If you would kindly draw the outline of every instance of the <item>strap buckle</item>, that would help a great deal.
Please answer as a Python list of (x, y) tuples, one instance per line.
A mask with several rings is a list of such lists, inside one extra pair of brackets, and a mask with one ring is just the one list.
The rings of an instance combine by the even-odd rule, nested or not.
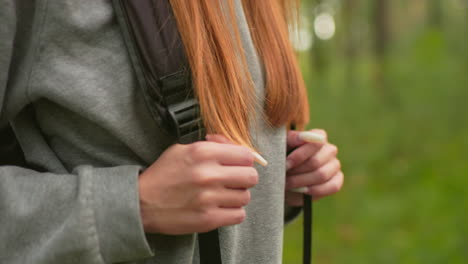
[(158, 83), (167, 106), (167, 114), (166, 116), (171, 127), (171, 130), (175, 132), (179, 142), (185, 144), (201, 140), (204, 138), (205, 131), (200, 114), (200, 109), (198, 101), (193, 96), (193, 92), (191, 88), (191, 82), (190, 77), (184, 69), (159, 79)]
[(205, 129), (200, 115), (200, 111), (198, 101), (193, 98), (182, 102), (174, 104), (169, 105), (167, 109), (168, 111), (168, 116), (171, 122), (173, 131), (175, 131), (179, 142), (185, 144), (187, 144), (196, 141), (202, 140), (205, 133)]

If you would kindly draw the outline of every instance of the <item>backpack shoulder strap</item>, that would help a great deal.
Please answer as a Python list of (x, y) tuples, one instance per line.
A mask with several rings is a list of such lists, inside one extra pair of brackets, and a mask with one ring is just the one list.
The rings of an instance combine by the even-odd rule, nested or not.
[(137, 1), (113, 0), (115, 12), (128, 50), (139, 85), (145, 99), (146, 104), (156, 122), (169, 134), (175, 136), (179, 143), (189, 143), (203, 139), (205, 132), (200, 114), (199, 104), (195, 98), (190, 75), (190, 70), (172, 10), (168, 1), (143, 0)]
[[(199, 104), (195, 97), (190, 76), (190, 69), (185, 55), (183, 46), (169, 2), (165, 0), (161, 1), (147, 0), (133, 1), (113, 0), (115, 10), (140, 88), (145, 98), (147, 106), (156, 122), (169, 133), (175, 135), (179, 143), (189, 143), (203, 139), (205, 132), (200, 114)], [(200, 263), (207, 264), (222, 264), (219, 240), (218, 229), (198, 235), (198, 241), (200, 256)]]

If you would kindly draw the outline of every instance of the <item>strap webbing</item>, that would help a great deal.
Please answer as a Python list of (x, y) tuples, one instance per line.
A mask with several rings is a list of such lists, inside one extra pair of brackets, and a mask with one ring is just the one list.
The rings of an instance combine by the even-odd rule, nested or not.
[(214, 230), (206, 233), (199, 233), (198, 238), (200, 258), (200, 264), (222, 264), (222, 260), (219, 239), (219, 235), (218, 228)]

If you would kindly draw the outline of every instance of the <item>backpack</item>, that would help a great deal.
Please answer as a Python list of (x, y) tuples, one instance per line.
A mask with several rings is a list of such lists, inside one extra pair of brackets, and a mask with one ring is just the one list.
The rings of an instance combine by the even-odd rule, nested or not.
[[(153, 118), (168, 134), (176, 135), (179, 143), (186, 144), (204, 139), (205, 131), (200, 114), (199, 104), (194, 95), (190, 74), (190, 69), (172, 10), (168, 1), (142, 0), (138, 1), (112, 0), (115, 12), (139, 86), (144, 96), (145, 103)], [(32, 168), (26, 162), (20, 146), (10, 125), (0, 129), (0, 165), (13, 165)], [(200, 254), (200, 264), (222, 264), (218, 230), (214, 230), (209, 232), (198, 234), (198, 238)], [(304, 195), (304, 220), (303, 237), (304, 241), (303, 264), (311, 263), (311, 244), (312, 206), (310, 196)], [(158, 38), (152, 37), (157, 31)]]

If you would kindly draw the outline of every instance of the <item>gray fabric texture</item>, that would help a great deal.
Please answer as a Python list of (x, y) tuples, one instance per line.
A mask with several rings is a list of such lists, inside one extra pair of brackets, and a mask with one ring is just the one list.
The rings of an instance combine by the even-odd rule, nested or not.
[[(29, 163), (45, 168), (47, 172), (39, 172), (24, 168), (11, 166), (0, 166), (0, 263), (42, 264), (91, 263), (148, 263), (181, 264), (198, 263), (196, 235), (170, 236), (158, 234), (145, 234), (140, 220), (137, 182), (139, 172), (154, 161), (170, 145), (174, 143), (174, 138), (163, 133), (150, 116), (136, 82), (110, 0), (0, 0), (0, 125), (11, 122)], [(252, 115), (258, 125), (251, 132), (257, 147), (270, 164), (266, 167), (257, 166), (261, 182), (251, 190), (253, 201), (246, 207), (247, 219), (240, 225), (220, 228), (220, 236), (223, 264), (243, 263), (268, 264), (281, 263), (284, 219), (285, 146), (285, 128), (270, 128), (258, 115)], [(255, 52), (241, 5), (237, 2), (237, 12), (243, 43), (259, 101), (257, 112), (261, 111), (264, 93), (262, 69)]]

